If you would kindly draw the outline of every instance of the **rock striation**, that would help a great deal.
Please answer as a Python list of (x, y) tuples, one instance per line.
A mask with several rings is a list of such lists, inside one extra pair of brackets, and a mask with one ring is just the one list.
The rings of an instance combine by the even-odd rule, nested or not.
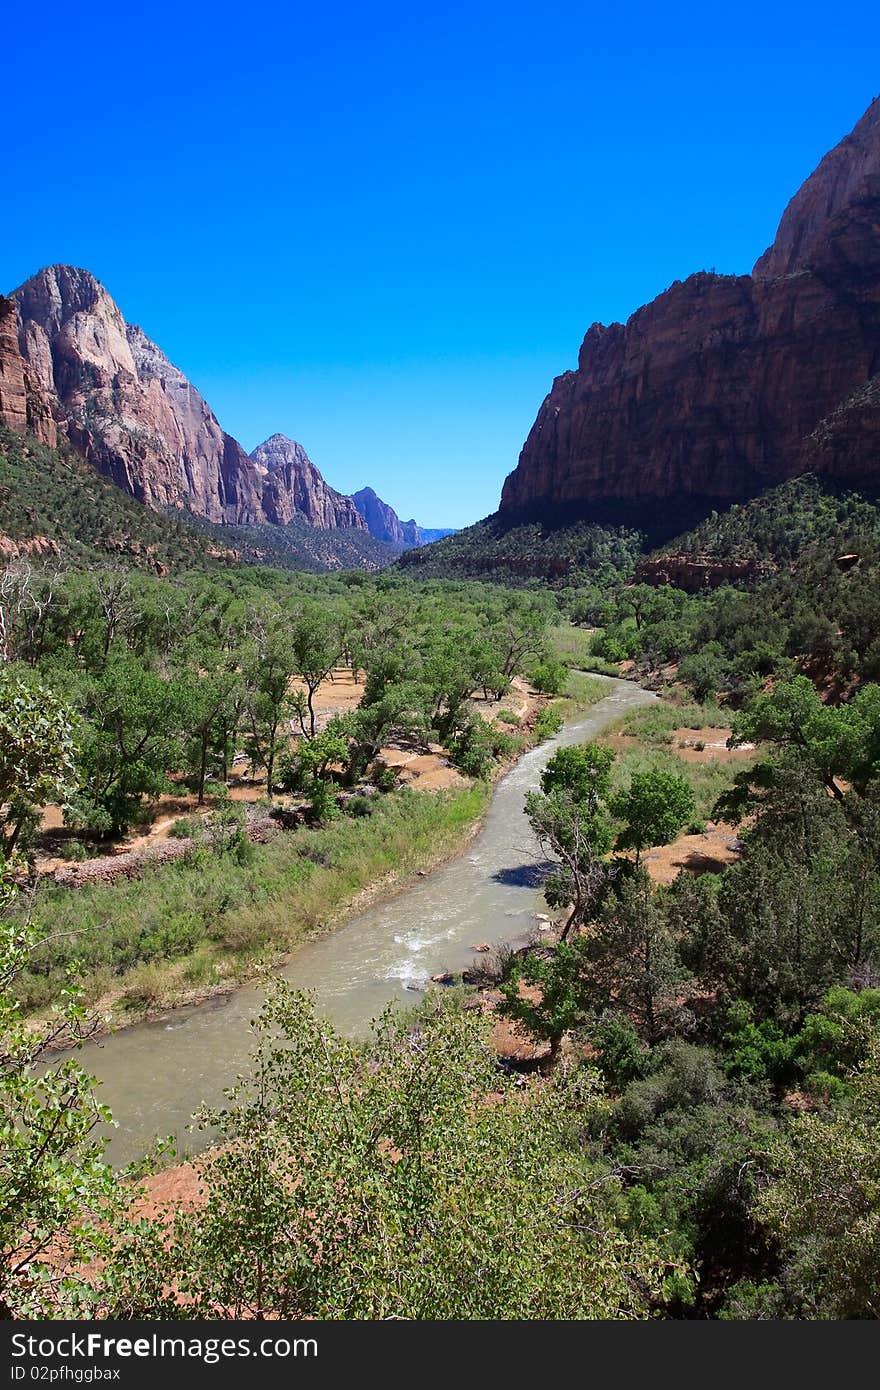
[(310, 525), (322, 529), (346, 528), (364, 530), (369, 529), (353, 499), (337, 492), (327, 484), (300, 444), (277, 432), (255, 449), (249, 456), (261, 479), (262, 505), (266, 520), (278, 525), (287, 525), (297, 516), (304, 518)]
[[(628, 522), (671, 534), (714, 507), (745, 499), (810, 468), (843, 483), (880, 485), (880, 457), (875, 446), (878, 416), (870, 383), (880, 372), (880, 98), (852, 131), (822, 162), (785, 210), (775, 241), (747, 277), (701, 272), (677, 283), (622, 324), (593, 324), (582, 343), (577, 369), (557, 377), (502, 492), (501, 514), (587, 516), (598, 521)], [(867, 428), (874, 441), (862, 442)]]
[(50, 446), (64, 438), (100, 471), (137, 499), (156, 509), (178, 508), (220, 524), (287, 526), (295, 518), (321, 529), (368, 529), (354, 503), (328, 486), (299, 443), (275, 434), (249, 456), (238, 441), (224, 431), (204, 398), (140, 327), (127, 324), (110, 294), (89, 271), (57, 264), (40, 271), (0, 304), (0, 424), (17, 431), (29, 431)]

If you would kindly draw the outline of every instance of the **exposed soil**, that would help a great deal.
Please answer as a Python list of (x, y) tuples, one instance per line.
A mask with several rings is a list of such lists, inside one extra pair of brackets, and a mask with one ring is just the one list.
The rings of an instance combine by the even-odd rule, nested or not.
[(740, 844), (733, 826), (720, 823), (707, 828), (704, 833), (683, 835), (669, 845), (658, 847), (642, 853), (642, 862), (654, 882), (665, 885), (672, 883), (682, 869), (696, 875), (711, 872), (719, 872), (727, 865), (738, 860), (741, 853)]

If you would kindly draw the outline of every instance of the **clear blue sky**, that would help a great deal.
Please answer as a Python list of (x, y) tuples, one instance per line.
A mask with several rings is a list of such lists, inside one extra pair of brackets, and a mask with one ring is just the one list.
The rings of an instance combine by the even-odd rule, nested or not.
[(771, 239), (785, 203), (824, 152), (851, 128), (880, 87), (880, 7), (868, 0), (761, 4), (566, 3), (323, 4), (62, 4), (47, 0), (36, 17), (7, 9), (3, 24), (4, 213), (0, 222), (0, 284), (8, 291), (47, 262), (85, 265), (200, 388), (226, 428), (250, 448), (277, 430), (299, 439), (333, 486), (347, 492), (369, 483), (401, 513), (429, 525), (461, 525), (491, 511), (553, 376), (574, 365), (589, 323), (623, 318), (674, 280), (702, 267), (744, 273)]

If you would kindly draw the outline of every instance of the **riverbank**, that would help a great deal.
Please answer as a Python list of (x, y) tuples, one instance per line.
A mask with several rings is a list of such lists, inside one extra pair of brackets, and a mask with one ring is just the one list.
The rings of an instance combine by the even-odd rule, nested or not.
[[(172, 1010), (221, 996), (283, 967), (302, 943), (327, 933), (374, 903), (403, 892), (415, 879), (462, 853), (480, 829), (493, 785), (517, 759), (496, 765), (490, 779), (435, 789), (404, 788), (373, 799), (370, 815), (340, 817), (321, 828), (279, 832), (266, 843), (253, 845), (244, 860), (202, 844), (168, 866), (146, 864), (137, 876), (70, 889), (45, 880), (36, 889), (31, 909), (37, 921), (52, 922), (52, 932), (36, 952), (20, 984), (24, 1007), (38, 1016), (57, 999), (69, 968), (77, 970), (87, 1006), (102, 1018), (107, 1031), (140, 1023)], [(531, 692), (523, 703), (518, 759), (537, 743), (536, 716), (551, 703)], [(604, 695), (605, 682), (576, 680), (565, 705), (584, 711)]]
[[(536, 928), (536, 915), (546, 913), (541, 880), (542, 856), (523, 812), (525, 794), (539, 784), (541, 771), (556, 749), (595, 738), (627, 708), (657, 699), (625, 681), (602, 682), (602, 700), (545, 742), (522, 755), (499, 780), (465, 850), (426, 873), (411, 872), (405, 891), (385, 891), (361, 911), (341, 913), (333, 928), (304, 936), (275, 973), (314, 999), (316, 1008), (347, 1036), (360, 1039), (389, 1005), (410, 1008), (435, 975), (448, 971), (457, 975), (474, 965), (474, 947), (526, 941)], [(223, 1088), (249, 1067), (253, 1040), (252, 1022), (263, 1000), (263, 980), (254, 980), (195, 1007), (169, 1010), (151, 1022), (121, 1028), (102, 1042), (83, 1047), (80, 1063), (101, 1082), (100, 1098), (109, 1105), (119, 1126), (111, 1132), (110, 1161), (120, 1164), (142, 1157), (157, 1134), (173, 1134), (181, 1154), (211, 1142), (208, 1134), (194, 1138), (186, 1131), (191, 1116), (203, 1101), (222, 1104)], [(411, 793), (412, 799), (430, 806), (433, 796)]]

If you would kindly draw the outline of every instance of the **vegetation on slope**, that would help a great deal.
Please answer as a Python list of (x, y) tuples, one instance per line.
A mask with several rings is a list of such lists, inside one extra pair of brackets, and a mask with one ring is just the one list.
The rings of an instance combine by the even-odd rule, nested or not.
[(101, 475), (72, 450), (53, 450), (13, 432), (0, 429), (0, 532), (14, 541), (27, 541), (37, 536), (47, 537), (59, 547), (65, 565), (107, 563), (116, 558), (126, 565), (148, 570), (217, 567), (209, 552), (211, 542), (200, 537), (184, 516), (154, 513)]
[(91, 563), (114, 560), (153, 572), (196, 568), (213, 569), (233, 562), (315, 572), (334, 572), (350, 569), (376, 571), (390, 565), (400, 550), (375, 539), (363, 530), (323, 531), (298, 518), (288, 526), (230, 527), (213, 525), (201, 518), (174, 511), (156, 513), (107, 480), (71, 448), (51, 449), (15, 432), (0, 429), (0, 533), (15, 541), (44, 536), (57, 543), (66, 562)]
[(876, 502), (857, 493), (835, 488), (812, 475), (805, 475), (768, 490), (747, 503), (734, 505), (722, 513), (714, 512), (691, 531), (673, 540), (663, 547), (664, 552), (693, 556), (705, 556), (720, 560), (731, 559), (768, 560), (781, 567), (796, 560), (815, 547), (830, 555), (839, 555), (868, 539), (880, 541), (880, 509)]
[(607, 527), (583, 522), (567, 525), (536, 522), (512, 524), (498, 513), (434, 544), (405, 552), (398, 561), (398, 568), (417, 578), (479, 579), (517, 587), (557, 587), (590, 581), (602, 586), (628, 576), (640, 551), (639, 533), (620, 527)]

